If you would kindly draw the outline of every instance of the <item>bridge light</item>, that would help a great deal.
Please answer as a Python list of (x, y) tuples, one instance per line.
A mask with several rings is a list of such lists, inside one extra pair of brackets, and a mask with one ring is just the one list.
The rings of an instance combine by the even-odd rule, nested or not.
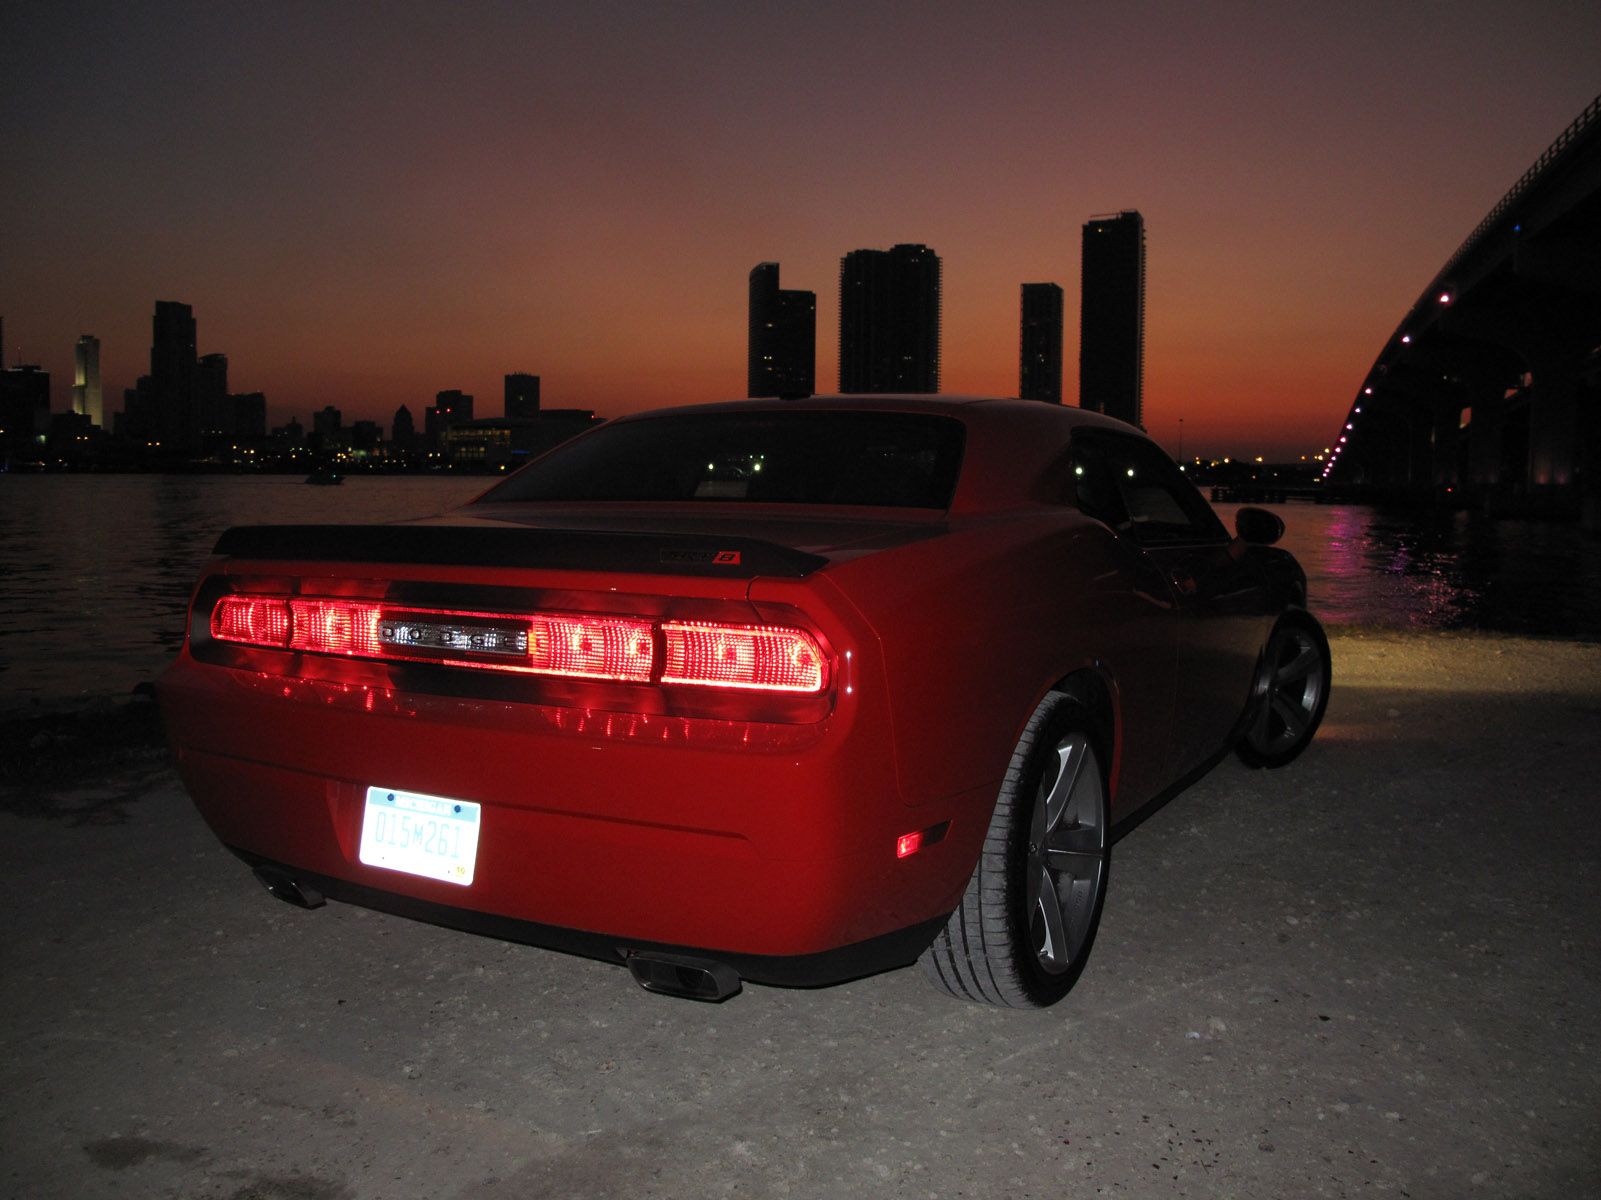
[(1363, 389), (1363, 395), (1373, 395), (1373, 390), (1371, 386), (1368, 386)]
[(1348, 421), (1345, 425), (1345, 429), (1350, 430), (1354, 428), (1353, 424)]
[(1400, 340), (1403, 345), (1408, 345), (1411, 343), (1412, 339), (1410, 334), (1404, 334)]
[(1442, 305), (1448, 305), (1452, 303), (1453, 296), (1450, 291), (1441, 292), (1438, 298), (1438, 302)]
[(1354, 412), (1358, 414), (1362, 412), (1362, 408), (1359, 406), (1355, 406)]

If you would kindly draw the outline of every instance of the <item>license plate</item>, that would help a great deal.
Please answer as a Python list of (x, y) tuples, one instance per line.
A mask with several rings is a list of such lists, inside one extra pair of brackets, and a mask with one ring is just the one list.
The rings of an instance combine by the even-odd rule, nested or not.
[(481, 806), (477, 803), (377, 787), (368, 787), (358, 856), (362, 863), (464, 886), (472, 884), (480, 824)]

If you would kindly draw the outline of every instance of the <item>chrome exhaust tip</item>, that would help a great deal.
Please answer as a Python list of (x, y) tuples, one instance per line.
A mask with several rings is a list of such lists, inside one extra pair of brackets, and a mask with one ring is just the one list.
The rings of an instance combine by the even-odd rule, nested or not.
[(719, 1003), (741, 991), (741, 980), (732, 967), (718, 961), (682, 956), (647, 952), (626, 954), (626, 962), (636, 982), (647, 991), (711, 1003)]
[(283, 901), (304, 909), (313, 909), (325, 905), (325, 898), (319, 891), (295, 879), (280, 869), (264, 866), (256, 866), (253, 873), (270, 894)]

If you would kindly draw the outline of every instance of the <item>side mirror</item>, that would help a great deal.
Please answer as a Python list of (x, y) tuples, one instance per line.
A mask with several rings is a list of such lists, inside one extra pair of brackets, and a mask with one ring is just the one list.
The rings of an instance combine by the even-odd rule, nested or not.
[(1281, 518), (1268, 510), (1250, 506), (1239, 508), (1234, 519), (1237, 536), (1246, 543), (1265, 546), (1272, 545), (1279, 541), (1285, 531), (1285, 525)]

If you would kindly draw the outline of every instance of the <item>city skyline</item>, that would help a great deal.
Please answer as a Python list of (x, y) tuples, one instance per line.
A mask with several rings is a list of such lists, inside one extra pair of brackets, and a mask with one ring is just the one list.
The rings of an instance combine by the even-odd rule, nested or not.
[[(1601, 10), (1554, 3), (1517, 10), (1472, 1), (1449, 6), (1198, 10), (1177, 3), (1134, 6), (1088, 20), (1065, 10), (876, 12), (826, 5), (803, 16), (712, 4), (688, 14), (405, 11), (376, 26), (340, 9), (202, 14), (189, 6), (39, 8), (0, 17), (0, 142), (9, 181), (0, 198), (0, 313), (6, 314), (4, 363), (37, 362), (51, 375), (53, 411), (69, 408), (77, 336), (97, 336), (107, 410), (144, 370), (149, 303), (175, 295), (205, 315), (207, 344), (227, 348), (230, 372), (267, 396), (269, 426), (333, 405), (387, 423), (399, 403), (419, 414), (442, 388), (492, 398), (510, 369), (538, 370), (549, 402), (607, 413), (740, 395), (749, 265), (779, 259), (788, 278), (816, 287), (821, 328), (838, 326), (831, 276), (846, 248), (914, 241), (937, 247), (945, 264), (941, 390), (1006, 395), (1017, 391), (1019, 281), (1060, 279), (1069, 334), (1077, 325), (1078, 232), (1085, 214), (1137, 206), (1160, 237), (1149, 277), (1144, 424), (1172, 450), (1182, 418), (1187, 449), (1287, 456), (1328, 444), (1378, 347), (1454, 247), (1596, 91), (1592, 49), (1601, 42)], [(817, 344), (817, 380), (834, 381), (837, 349), (826, 336)], [(887, 44), (905, 47), (899, 72), (882, 66)], [(1079, 402), (1070, 370), (1062, 402)]]

